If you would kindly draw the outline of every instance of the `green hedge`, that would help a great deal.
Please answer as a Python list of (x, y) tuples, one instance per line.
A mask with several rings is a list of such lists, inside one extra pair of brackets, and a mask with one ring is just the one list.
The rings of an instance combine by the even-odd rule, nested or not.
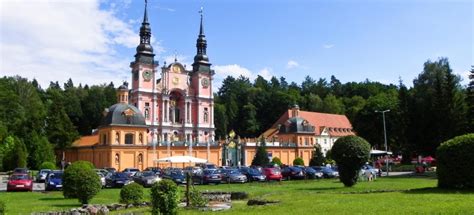
[(143, 203), (144, 199), (144, 193), (143, 188), (140, 184), (136, 183), (132, 183), (127, 185), (126, 185), (121, 189), (120, 194), (120, 203), (129, 204), (136, 204)]
[(294, 159), (293, 164), (294, 165), (299, 165), (304, 166), (304, 160), (302, 158), (298, 157)]
[(358, 175), (361, 168), (368, 160), (370, 156), (370, 144), (364, 139), (360, 137), (356, 136), (345, 136), (337, 139), (332, 148), (332, 156), (338, 166), (340, 180), (344, 185), (348, 187), (352, 186), (357, 183)]
[(49, 169), (53, 170), (57, 169), (56, 165), (52, 162), (45, 161), (47, 162), (43, 162), (40, 166), (40, 170), (43, 169)]
[(438, 187), (449, 188), (474, 188), (474, 133), (459, 136), (442, 143), (437, 149), (436, 156), (437, 154), (437, 165)]

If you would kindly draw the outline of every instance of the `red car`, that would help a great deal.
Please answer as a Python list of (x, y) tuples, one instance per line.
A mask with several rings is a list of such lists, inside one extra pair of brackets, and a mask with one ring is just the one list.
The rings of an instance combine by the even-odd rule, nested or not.
[(263, 175), (267, 176), (266, 177), (266, 180), (271, 181), (269, 180), (274, 180), (281, 181), (282, 179), (282, 175), (280, 170), (276, 168), (263, 168), (262, 171)]
[(11, 175), (7, 184), (7, 191), (32, 191), (33, 186), (33, 182), (31, 178), (28, 174), (14, 174), (12, 175)]

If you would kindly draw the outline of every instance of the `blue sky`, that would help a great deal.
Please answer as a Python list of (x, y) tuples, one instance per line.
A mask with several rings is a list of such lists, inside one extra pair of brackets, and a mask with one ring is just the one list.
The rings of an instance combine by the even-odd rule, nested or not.
[[(170, 62), (177, 52), (179, 60), (189, 65), (195, 53), (195, 45), (199, 24), (199, 8), (204, 7), (204, 27), (208, 43), (208, 54), (216, 72), (216, 82), (220, 82), (227, 75), (245, 75), (252, 79), (259, 75), (266, 77), (283, 76), (289, 81), (300, 83), (308, 75), (315, 79), (335, 76), (343, 82), (370, 80), (397, 84), (400, 76), (407, 85), (412, 85), (412, 80), (422, 71), (424, 62), (429, 59), (435, 60), (439, 57), (448, 57), (454, 71), (464, 79), (463, 84), (467, 84), (467, 73), (474, 63), (473, 50), (473, 16), (474, 6), (472, 1), (389, 0), (385, 1), (365, 0), (360, 1), (350, 0), (328, 1), (306, 0), (263, 0), (259, 1), (243, 0), (209, 0), (149, 0), (149, 14), (157, 60)], [(17, 74), (30, 78), (36, 77), (44, 86), (50, 80), (65, 81), (69, 76), (78, 82), (93, 84), (131, 79), (128, 64), (132, 60), (138, 40), (138, 31), (143, 15), (144, 2), (140, 0), (96, 1), (92, 0), (54, 1), (27, 0), (23, 1), (6, 0), (1, 3), (1, 55), (0, 72), (9, 75)], [(35, 52), (31, 59), (25, 59), (22, 55)], [(8, 11), (24, 11), (16, 14)], [(16, 65), (22, 65), (20, 69)]]

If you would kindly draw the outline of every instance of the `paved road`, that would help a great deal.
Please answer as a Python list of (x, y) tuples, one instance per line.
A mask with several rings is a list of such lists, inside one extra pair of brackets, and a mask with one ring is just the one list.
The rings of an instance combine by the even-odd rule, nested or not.
[[(414, 173), (412, 172), (389, 172), (389, 176), (395, 176), (410, 175)], [(383, 171), (382, 176), (386, 176), (386, 172), (384, 172)]]

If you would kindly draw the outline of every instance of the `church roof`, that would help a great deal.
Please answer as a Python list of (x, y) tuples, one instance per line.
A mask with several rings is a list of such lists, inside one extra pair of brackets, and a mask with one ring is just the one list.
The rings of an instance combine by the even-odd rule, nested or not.
[[(298, 111), (298, 117), (292, 120), (298, 119), (302, 119), (307, 120), (309, 124), (315, 127), (314, 132), (315, 135), (319, 135), (327, 128), (330, 136), (342, 136), (353, 135), (355, 134), (352, 129), (352, 126), (349, 120), (345, 115), (314, 112), (304, 111)], [(263, 133), (265, 137), (270, 137), (277, 134), (278, 129), (278, 125), (284, 125), (288, 120), (292, 118), (292, 109), (288, 109), (272, 126), (272, 127)]]
[(74, 141), (72, 145), (73, 147), (77, 147), (90, 146), (97, 145), (99, 141), (99, 135), (95, 134), (96, 135), (83, 136), (78, 139), (79, 140)]
[(104, 115), (101, 121), (101, 126), (111, 126), (115, 125), (124, 126), (133, 126), (146, 127), (145, 119), (141, 112), (135, 106), (123, 103), (117, 103), (105, 110)]

